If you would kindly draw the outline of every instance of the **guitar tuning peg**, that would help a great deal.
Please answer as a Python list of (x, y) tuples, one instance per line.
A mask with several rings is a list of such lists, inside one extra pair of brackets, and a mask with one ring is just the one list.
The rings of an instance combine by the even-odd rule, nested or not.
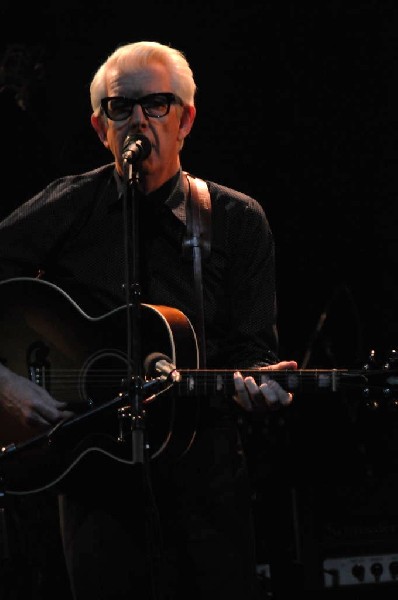
[(367, 399), (365, 403), (366, 408), (372, 411), (375, 411), (379, 409), (380, 407), (380, 402), (375, 399)]
[(373, 412), (379, 409), (380, 405), (379, 401), (377, 399), (373, 398), (370, 388), (367, 387), (362, 390), (362, 396), (364, 400), (364, 406), (369, 410)]
[(374, 349), (372, 349), (369, 353), (367, 361), (363, 366), (364, 371), (365, 370), (369, 370), (377, 367), (376, 360), (376, 353)]
[(392, 349), (389, 354), (388, 360), (387, 361), (385, 365), (385, 368), (390, 369), (388, 368), (395, 367), (398, 365), (398, 354), (397, 350), (393, 349)]
[(398, 411), (398, 399), (396, 398), (392, 398), (388, 403), (388, 409), (390, 412), (397, 413)]

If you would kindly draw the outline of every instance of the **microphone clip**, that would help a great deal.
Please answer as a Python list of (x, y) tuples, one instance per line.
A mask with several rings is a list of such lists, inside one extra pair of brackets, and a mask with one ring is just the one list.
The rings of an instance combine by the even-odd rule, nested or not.
[(127, 136), (124, 142), (123, 147), (122, 153), (123, 161), (128, 163), (132, 165), (136, 165), (146, 159), (149, 155), (152, 149), (151, 143), (147, 137), (142, 134), (133, 134)]

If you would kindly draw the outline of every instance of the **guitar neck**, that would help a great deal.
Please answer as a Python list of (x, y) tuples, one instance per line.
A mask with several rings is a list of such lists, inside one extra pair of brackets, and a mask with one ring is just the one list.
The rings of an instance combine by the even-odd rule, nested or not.
[[(358, 371), (349, 371), (345, 369), (287, 370), (262, 370), (258, 369), (250, 370), (239, 370), (243, 377), (252, 376), (258, 386), (270, 379), (277, 381), (286, 391), (293, 392), (303, 391), (310, 392), (336, 392), (344, 385), (353, 385), (357, 387), (364, 387), (367, 382), (366, 372)], [(193, 370), (183, 369), (178, 371), (180, 379), (178, 383), (180, 393), (186, 395), (198, 393), (202, 394), (215, 393), (234, 393), (234, 380), (233, 375), (236, 370), (203, 370), (199, 369)]]

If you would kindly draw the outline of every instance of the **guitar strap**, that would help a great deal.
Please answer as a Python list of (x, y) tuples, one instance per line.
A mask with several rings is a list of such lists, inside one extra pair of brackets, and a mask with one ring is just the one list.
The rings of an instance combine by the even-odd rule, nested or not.
[(206, 368), (206, 354), (203, 293), (202, 260), (210, 255), (211, 245), (211, 207), (210, 194), (206, 182), (185, 172), (184, 173), (185, 177), (186, 203), (186, 234), (183, 241), (183, 254), (185, 257), (193, 260), (196, 299), (198, 319), (199, 335), (199, 368)]

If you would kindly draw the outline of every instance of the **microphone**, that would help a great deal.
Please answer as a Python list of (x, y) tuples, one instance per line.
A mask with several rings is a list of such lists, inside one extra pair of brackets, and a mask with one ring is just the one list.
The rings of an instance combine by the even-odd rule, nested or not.
[(150, 142), (148, 138), (142, 134), (133, 134), (127, 136), (124, 142), (122, 156), (124, 161), (126, 161), (131, 164), (136, 164), (142, 161), (148, 157), (151, 151), (152, 147)]

